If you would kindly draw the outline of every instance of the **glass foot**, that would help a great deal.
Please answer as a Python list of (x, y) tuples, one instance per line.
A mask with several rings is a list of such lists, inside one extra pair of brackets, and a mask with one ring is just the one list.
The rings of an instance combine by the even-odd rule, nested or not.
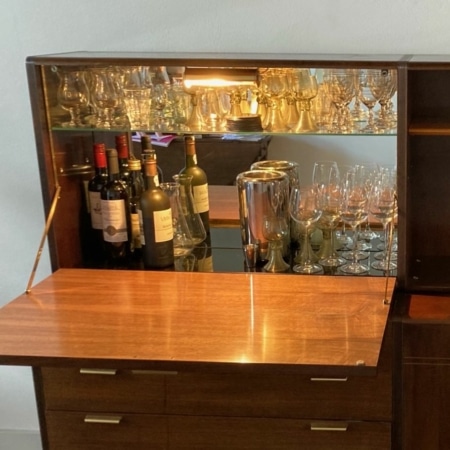
[(293, 267), (293, 271), (296, 273), (304, 274), (308, 274), (323, 273), (323, 269), (320, 265), (314, 264), (298, 264)]
[(357, 263), (351, 262), (353, 263), (346, 264), (342, 266), (341, 266), (339, 270), (344, 273), (349, 274), (356, 275), (366, 273), (369, 271), (369, 267), (363, 264)]

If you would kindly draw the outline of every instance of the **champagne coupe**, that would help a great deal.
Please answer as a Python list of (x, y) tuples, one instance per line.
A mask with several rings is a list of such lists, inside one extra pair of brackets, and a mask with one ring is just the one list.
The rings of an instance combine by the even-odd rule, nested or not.
[(288, 222), (285, 216), (272, 214), (273, 215), (264, 216), (263, 221), (263, 235), (267, 240), (269, 244), (268, 253), (268, 261), (263, 268), (264, 271), (273, 273), (286, 272), (290, 268), (289, 264), (284, 261), (283, 256), (283, 250), (284, 240), (288, 233)]
[[(308, 244), (309, 234), (310, 227), (320, 219), (322, 213), (318, 204), (318, 197), (316, 188), (314, 186), (305, 188), (301, 188), (297, 186), (291, 190), (289, 205), (291, 217), (304, 228), (304, 237), (303, 248), (307, 248)], [(321, 266), (313, 262), (307, 253), (304, 253), (304, 256), (298, 264), (294, 265), (293, 270), (295, 273), (308, 274), (320, 273), (324, 271)]]
[(335, 250), (335, 243), (334, 234), (340, 215), (339, 211), (340, 197), (339, 170), (336, 161), (318, 161), (314, 163), (313, 172), (313, 186), (317, 189), (318, 201), (322, 214), (318, 222), (318, 228), (322, 229), (323, 235), (323, 239), (321, 248), (318, 253), (319, 258), (319, 264), (326, 267), (337, 267), (344, 264), (345, 260), (339, 256)]
[(396, 263), (391, 260), (390, 256), (392, 248), (389, 236), (389, 225), (392, 225), (397, 213), (396, 188), (396, 179), (395, 174), (389, 171), (382, 171), (373, 185), (370, 196), (369, 211), (374, 218), (380, 221), (383, 227), (384, 235), (385, 248), (382, 259), (374, 261), (371, 265), (371, 267), (378, 270), (389, 271), (396, 269), (397, 267)]
[(57, 69), (59, 74), (60, 80), (57, 92), (57, 96), (58, 102), (61, 107), (69, 112), (70, 116), (70, 121), (62, 124), (63, 127), (79, 127), (83, 126), (81, 115), (81, 108), (88, 106), (89, 100), (89, 90), (85, 78), (85, 73), (77, 69)]
[(366, 184), (364, 178), (359, 171), (355, 169), (346, 173), (341, 183), (340, 206), (340, 217), (343, 222), (351, 226), (353, 234), (353, 240), (352, 261), (340, 267), (341, 271), (348, 274), (361, 274), (369, 271), (369, 267), (359, 262), (358, 258), (357, 237), (357, 228), (361, 223), (365, 221), (368, 215), (369, 201), (369, 197)]

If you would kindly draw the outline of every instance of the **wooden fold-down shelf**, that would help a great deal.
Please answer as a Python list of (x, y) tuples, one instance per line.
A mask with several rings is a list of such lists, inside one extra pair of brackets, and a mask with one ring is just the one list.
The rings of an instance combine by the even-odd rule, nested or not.
[[(31, 294), (24, 294), (0, 309), (0, 364), (43, 366), (113, 367), (171, 370), (203, 370), (220, 371), (247, 370), (313, 373), (320, 367), (320, 373), (370, 375), (375, 373), (389, 310), (383, 301), (386, 279), (378, 277), (336, 277), (242, 273), (205, 273), (61, 269), (33, 287)], [(393, 292), (394, 278), (389, 280), (389, 297)]]

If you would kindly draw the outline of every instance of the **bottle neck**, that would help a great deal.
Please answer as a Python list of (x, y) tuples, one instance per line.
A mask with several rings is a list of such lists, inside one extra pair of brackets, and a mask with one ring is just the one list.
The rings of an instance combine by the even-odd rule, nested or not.
[(148, 189), (152, 189), (157, 188), (159, 187), (159, 183), (157, 167), (156, 160), (154, 159), (149, 159), (144, 162), (145, 171), (146, 185)]
[(108, 149), (107, 155), (108, 163), (108, 170), (109, 178), (111, 181), (118, 180), (120, 179), (120, 175), (118, 157), (117, 150), (113, 149)]
[(195, 143), (195, 139), (193, 136), (189, 136), (185, 138), (185, 155), (186, 167), (192, 167), (197, 165), (197, 159)]

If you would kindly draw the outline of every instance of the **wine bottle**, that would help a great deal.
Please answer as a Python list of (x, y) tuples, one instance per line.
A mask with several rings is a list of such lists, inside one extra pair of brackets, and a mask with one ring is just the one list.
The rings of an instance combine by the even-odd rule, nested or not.
[(126, 134), (115, 135), (115, 147), (118, 153), (118, 157), (120, 176), (121, 180), (128, 185), (130, 172), (129, 171), (129, 155), (128, 138)]
[(173, 229), (172, 218), (172, 212), (169, 198), (159, 186), (156, 158), (156, 154), (147, 157), (144, 163), (144, 167), (146, 182), (146, 190), (142, 193), (139, 205), (142, 249), (144, 268), (164, 268), (174, 265)]
[(91, 223), (92, 237), (89, 241), (89, 254), (88, 258), (95, 264), (104, 263), (103, 227), (101, 201), (101, 192), (108, 180), (108, 175), (106, 153), (105, 145), (101, 143), (94, 144), (93, 152), (94, 154), (94, 163), (95, 173), (93, 177), (89, 180), (87, 188), (88, 194), (88, 209)]
[[(151, 142), (151, 138), (147, 135), (141, 135), (141, 155), (142, 163), (144, 171), (145, 171), (145, 163), (144, 165), (145, 160), (149, 157), (154, 157), (151, 155), (156, 155), (156, 151), (153, 148)], [(163, 183), (163, 172), (161, 168), (157, 165), (157, 168), (159, 183)], [(145, 181), (145, 172), (144, 174), (144, 183)]]
[(103, 237), (106, 256), (108, 262), (114, 266), (122, 266), (128, 262), (130, 243), (129, 235), (131, 231), (129, 211), (129, 195), (126, 187), (120, 178), (117, 149), (107, 149), (108, 175), (108, 180), (101, 191), (101, 205), (103, 229)]
[(134, 259), (140, 259), (142, 256), (142, 249), (140, 233), (139, 204), (142, 193), (144, 190), (144, 183), (141, 166), (141, 161), (137, 159), (131, 159), (128, 161), (129, 173), (129, 181), (128, 185), (129, 193), (129, 208), (131, 228), (130, 252)]
[(198, 166), (197, 161), (196, 149), (194, 136), (185, 136), (185, 167), (180, 172), (180, 174), (187, 174), (192, 176), (192, 180), (191, 183), (193, 192), (193, 196), (197, 211), (200, 215), (206, 232), (209, 233), (209, 198), (207, 177), (205, 171)]

